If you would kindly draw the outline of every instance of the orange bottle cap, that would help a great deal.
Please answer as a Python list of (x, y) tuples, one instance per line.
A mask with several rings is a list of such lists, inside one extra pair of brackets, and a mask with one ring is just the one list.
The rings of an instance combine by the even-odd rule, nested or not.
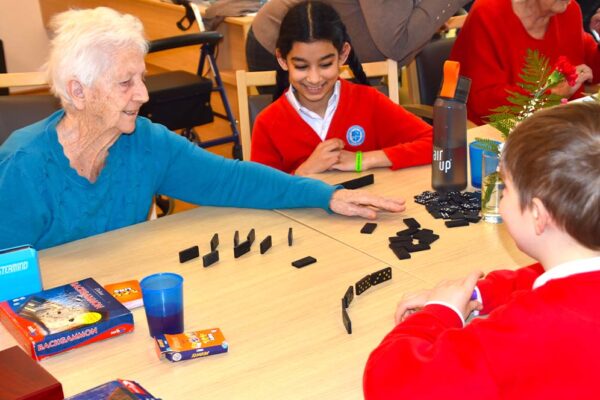
[(443, 83), (442, 88), (440, 92), (440, 97), (450, 98), (454, 98), (459, 79), (460, 63), (455, 61), (445, 61), (443, 69), (444, 73), (443, 78)]

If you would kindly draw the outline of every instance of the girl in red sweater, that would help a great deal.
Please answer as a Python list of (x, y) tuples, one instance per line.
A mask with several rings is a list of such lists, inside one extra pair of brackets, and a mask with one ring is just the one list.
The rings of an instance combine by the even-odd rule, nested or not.
[[(277, 75), (279, 98), (257, 117), (253, 129), (251, 159), (284, 171), (301, 175), (313, 174), (329, 170), (358, 171), (379, 167), (390, 167), (394, 169), (430, 163), (432, 155), (432, 128), (376, 90), (366, 85), (366, 76), (352, 50), (345, 26), (333, 8), (318, 1), (306, 1), (291, 8), (282, 22), (276, 50), (276, 55), (280, 68)], [(339, 79), (339, 68), (347, 61), (360, 85)]]

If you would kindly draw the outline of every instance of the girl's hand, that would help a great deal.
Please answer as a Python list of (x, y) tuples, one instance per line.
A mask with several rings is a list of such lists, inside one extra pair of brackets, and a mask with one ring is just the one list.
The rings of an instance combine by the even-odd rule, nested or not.
[(401, 212), (405, 210), (405, 201), (402, 199), (391, 199), (378, 196), (362, 190), (351, 190), (341, 189), (335, 191), (330, 201), (330, 209), (337, 214), (348, 216), (358, 216), (369, 219), (375, 219), (379, 210), (394, 212)]
[(551, 89), (551, 93), (568, 98), (570, 98), (581, 86), (584, 82), (589, 81), (591, 82), (593, 78), (593, 73), (591, 68), (584, 64), (582, 64), (575, 67), (578, 74), (578, 76), (574, 85), (575, 86), (569, 86), (567, 82), (563, 82)]
[(330, 169), (332, 165), (336, 164), (339, 160), (340, 153), (344, 146), (344, 142), (340, 139), (330, 139), (325, 141), (324, 141), (318, 145), (308, 159), (296, 169), (295, 174), (300, 176), (313, 174), (323, 172)]
[[(390, 167), (392, 164), (383, 150), (376, 150), (374, 151), (364, 152), (362, 155), (362, 160), (361, 171), (365, 171), (373, 168), (382, 167)], [(343, 171), (356, 171), (356, 153), (344, 150), (341, 150), (338, 163), (331, 166), (331, 169)]]

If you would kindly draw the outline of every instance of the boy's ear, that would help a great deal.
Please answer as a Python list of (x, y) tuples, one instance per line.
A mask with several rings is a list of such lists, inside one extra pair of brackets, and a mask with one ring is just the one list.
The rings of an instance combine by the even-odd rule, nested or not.
[(275, 51), (275, 55), (279, 64), (284, 71), (288, 71), (288, 67), (287, 62), (283, 56), (282, 55), (279, 49), (276, 49)]
[(553, 223), (552, 217), (543, 203), (538, 197), (532, 199), (531, 206), (531, 214), (534, 220), (535, 233), (539, 236)]
[(340, 66), (345, 64), (349, 56), (350, 50), (351, 52), (351, 47), (350, 43), (346, 42), (344, 42), (341, 52), (340, 51), (339, 62)]
[(83, 85), (79, 81), (75, 80), (70, 80), (67, 82), (66, 89), (67, 93), (70, 98), (72, 103), (76, 108), (80, 110), (83, 108), (85, 101), (85, 94)]

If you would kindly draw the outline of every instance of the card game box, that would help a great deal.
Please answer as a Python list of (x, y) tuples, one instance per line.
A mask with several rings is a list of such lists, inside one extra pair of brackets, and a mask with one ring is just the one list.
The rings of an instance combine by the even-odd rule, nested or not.
[(117, 400), (160, 400), (152, 395), (136, 382), (127, 380), (117, 379), (118, 380), (111, 381), (73, 396), (67, 398), (64, 400), (96, 400), (100, 399)]
[(139, 307), (143, 306), (143, 302), (142, 291), (138, 280), (130, 280), (128, 281), (121, 282), (105, 285), (104, 287), (109, 293), (130, 310)]
[(39, 360), (78, 347), (133, 331), (134, 325), (132, 313), (92, 278), (82, 280), (29, 295), (20, 297), (0, 303), (0, 321), (32, 358)]
[(166, 358), (168, 361), (174, 362), (213, 355), (228, 352), (228, 344), (225, 340), (224, 336), (219, 328), (210, 329), (176, 334), (168, 334), (158, 335), (155, 340), (157, 352), (160, 359)]
[(27, 245), (0, 250), (0, 301), (7, 300), (21, 296), (41, 291), (42, 289), (42, 283), (39, 269), (37, 253), (31, 246)]

